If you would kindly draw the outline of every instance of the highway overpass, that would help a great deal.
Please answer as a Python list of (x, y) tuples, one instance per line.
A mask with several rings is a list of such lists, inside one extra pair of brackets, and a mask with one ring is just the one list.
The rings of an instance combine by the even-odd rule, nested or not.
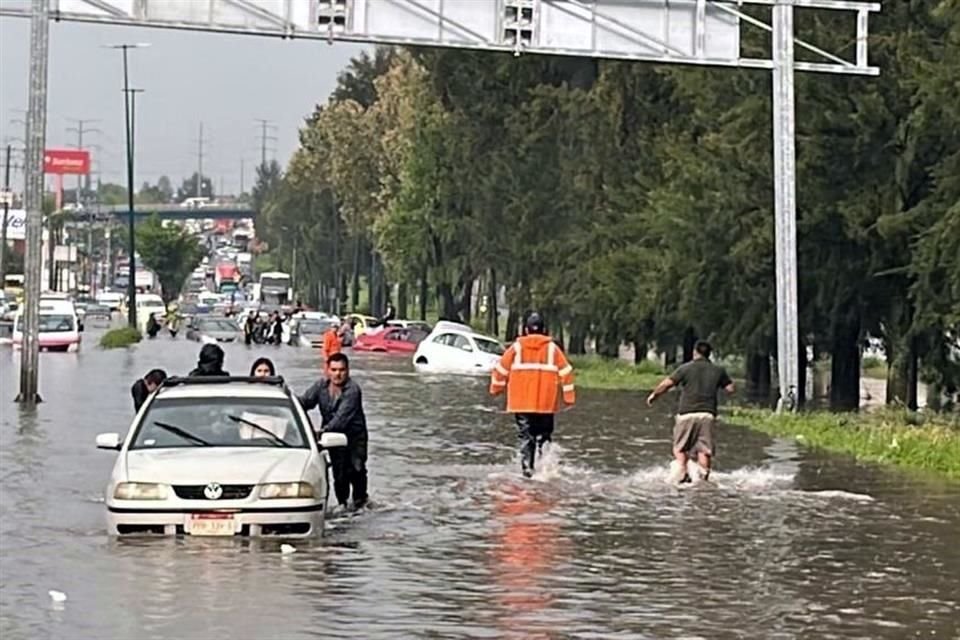
[[(239, 205), (212, 205), (195, 208), (189, 208), (171, 204), (137, 204), (133, 210), (137, 219), (144, 219), (156, 214), (161, 219), (183, 220), (190, 219), (242, 219), (246, 218), (255, 219), (256, 215), (253, 209), (247, 206)], [(128, 208), (126, 205), (99, 207), (100, 218), (105, 214), (126, 220), (128, 214)], [(97, 209), (87, 209), (84, 213), (96, 213)]]

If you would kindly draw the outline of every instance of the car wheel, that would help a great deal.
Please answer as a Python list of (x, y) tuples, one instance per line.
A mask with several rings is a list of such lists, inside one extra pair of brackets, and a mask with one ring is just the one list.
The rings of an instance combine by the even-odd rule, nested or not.
[(416, 359), (415, 363), (418, 364), (424, 365), (428, 364), (428, 363), (427, 359), (423, 356), (421, 356)]

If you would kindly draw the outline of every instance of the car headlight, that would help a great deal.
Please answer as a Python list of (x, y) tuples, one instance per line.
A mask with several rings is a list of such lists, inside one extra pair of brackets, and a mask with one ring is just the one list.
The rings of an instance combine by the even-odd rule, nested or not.
[(167, 498), (169, 490), (168, 485), (154, 483), (122, 482), (116, 486), (114, 493), (114, 498), (122, 500), (162, 500)]
[(259, 495), (261, 499), (302, 498), (310, 498), (314, 497), (314, 487), (310, 483), (304, 482), (290, 482), (288, 483), (268, 483), (260, 486)]

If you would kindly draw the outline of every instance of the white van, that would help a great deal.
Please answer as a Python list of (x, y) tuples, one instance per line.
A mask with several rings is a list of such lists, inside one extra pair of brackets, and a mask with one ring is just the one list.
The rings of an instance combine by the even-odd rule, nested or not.
[(151, 314), (156, 314), (156, 321), (162, 322), (166, 313), (166, 307), (160, 295), (143, 293), (136, 295), (137, 317), (137, 324), (141, 331), (145, 333), (148, 320)]
[[(39, 345), (41, 350), (66, 352), (79, 350), (81, 340), (80, 335), (80, 326), (73, 302), (68, 300), (59, 300), (41, 299), (39, 314)], [(14, 322), (13, 341), (15, 348), (21, 347), (23, 339), (23, 309), (17, 312)]]

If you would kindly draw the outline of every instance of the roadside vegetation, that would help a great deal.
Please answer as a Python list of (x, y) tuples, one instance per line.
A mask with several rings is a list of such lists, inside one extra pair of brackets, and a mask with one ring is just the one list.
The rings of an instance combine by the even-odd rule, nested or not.
[(142, 335), (139, 330), (129, 327), (123, 327), (109, 330), (102, 335), (100, 341), (100, 346), (105, 349), (124, 348), (142, 341)]
[(636, 365), (628, 361), (604, 359), (598, 356), (573, 356), (570, 361), (574, 367), (576, 384), (579, 388), (633, 391), (649, 390), (662, 380), (665, 374), (664, 369), (657, 363), (647, 359)]
[(904, 467), (939, 473), (953, 479), (960, 479), (960, 416), (909, 412), (905, 410), (886, 409), (878, 412), (855, 414), (836, 414), (824, 412), (804, 412), (793, 414), (777, 414), (768, 410), (733, 407), (726, 418), (729, 423), (755, 429), (775, 436), (792, 437), (804, 445), (853, 456), (858, 460), (893, 464)]

